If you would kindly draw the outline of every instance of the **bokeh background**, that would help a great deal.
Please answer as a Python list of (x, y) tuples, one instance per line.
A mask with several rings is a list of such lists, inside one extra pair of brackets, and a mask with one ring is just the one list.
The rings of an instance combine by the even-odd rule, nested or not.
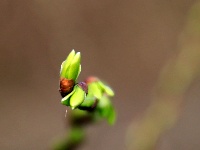
[[(90, 75), (96, 75), (110, 84), (117, 93), (113, 101), (117, 111), (118, 117), (116, 124), (112, 127), (104, 122), (86, 127), (87, 134), (87, 138), (85, 142), (79, 149), (84, 150), (123, 150), (127, 147), (126, 143), (127, 131), (131, 123), (147, 109), (151, 102), (154, 89), (159, 77), (161, 70), (169, 59), (174, 58), (179, 52), (178, 43), (187, 21), (188, 12), (196, 0), (171, 0), (167, 1), (159, 0), (150, 0), (146, 1), (136, 0), (106, 0), (96, 1), (90, 0), (84, 1), (62, 0), (19, 0), (15, 1), (9, 0), (1, 0), (0, 3), (0, 149), (5, 150), (21, 150), (25, 149), (36, 150), (50, 150), (55, 139), (61, 137), (66, 133), (69, 126), (65, 116), (65, 112), (66, 108), (60, 104), (60, 96), (58, 90), (59, 71), (61, 62), (65, 59), (69, 52), (73, 49), (82, 53), (82, 72), (80, 78), (82, 80)], [(181, 114), (178, 120), (171, 130), (165, 133), (160, 140), (157, 148), (160, 150), (178, 150), (199, 149), (200, 145), (200, 121), (199, 117), (200, 95), (200, 78), (196, 77), (184, 95)]]

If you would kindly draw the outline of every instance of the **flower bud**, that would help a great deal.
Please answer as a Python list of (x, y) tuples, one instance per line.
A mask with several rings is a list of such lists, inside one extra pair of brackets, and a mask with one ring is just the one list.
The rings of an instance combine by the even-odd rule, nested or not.
[(61, 78), (60, 81), (60, 87), (59, 91), (62, 97), (64, 97), (71, 92), (72, 92), (73, 88), (75, 84), (74, 80), (69, 80), (65, 78)]
[(65, 61), (62, 63), (61, 68), (60, 74), (61, 78), (65, 78), (67, 79), (76, 81), (81, 71), (81, 66), (80, 64), (81, 56), (80, 52), (75, 53), (75, 52), (76, 51), (72, 50)]
[(73, 59), (75, 55), (75, 51), (73, 49), (68, 56), (65, 61), (64, 60), (61, 66), (60, 75), (60, 76), (64, 78), (66, 78), (66, 72), (70, 65), (72, 60), (73, 60)]
[(80, 61), (81, 57), (80, 52), (78, 52), (74, 57), (74, 59), (72, 61), (66, 74), (67, 78), (70, 79), (76, 80), (77, 79), (81, 69)]

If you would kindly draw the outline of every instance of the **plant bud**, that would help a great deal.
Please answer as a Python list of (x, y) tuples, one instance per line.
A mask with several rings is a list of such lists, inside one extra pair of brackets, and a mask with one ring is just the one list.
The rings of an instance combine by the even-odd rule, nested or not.
[(70, 65), (72, 60), (73, 60), (73, 59), (75, 55), (75, 51), (73, 50), (72, 50), (66, 59), (62, 64), (61, 66), (61, 70), (60, 73), (61, 77), (66, 78), (66, 72)]
[(75, 53), (75, 52), (76, 51), (72, 50), (64, 62), (62, 63), (60, 72), (60, 76), (61, 78), (65, 78), (67, 79), (76, 81), (81, 71), (81, 66), (80, 64), (81, 56), (80, 52)]
[(71, 79), (76, 80), (80, 72), (80, 67), (81, 69), (80, 64), (80, 62), (81, 56), (79, 51), (74, 57), (73, 60), (72, 60), (68, 70), (67, 71), (66, 75), (68, 79)]
[(60, 81), (60, 87), (59, 91), (62, 97), (64, 97), (71, 92), (72, 92), (73, 88), (75, 84), (74, 80), (69, 80), (65, 78), (61, 78)]
[(88, 85), (89, 89), (89, 95), (93, 95), (92, 94), (97, 98), (100, 99), (104, 93), (108, 95), (109, 96), (114, 96), (114, 91), (108, 86), (101, 81), (96, 77), (92, 76), (88, 77), (85, 81)]
[(93, 82), (99, 81), (99, 79), (98, 78), (93, 76), (88, 76), (90, 77), (87, 77), (86, 81), (85, 79), (86, 84), (89, 84)]

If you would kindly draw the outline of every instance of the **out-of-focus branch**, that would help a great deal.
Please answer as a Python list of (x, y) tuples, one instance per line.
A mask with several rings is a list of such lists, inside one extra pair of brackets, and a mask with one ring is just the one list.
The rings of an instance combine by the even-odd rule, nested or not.
[(70, 111), (70, 113), (68, 115), (69, 122), (70, 126), (66, 135), (66, 136), (61, 139), (57, 141), (56, 142), (53, 148), (55, 150), (74, 150), (81, 146), (81, 145), (85, 139), (85, 132), (84, 130), (86, 125), (94, 123), (93, 117), (91, 112), (90, 114), (89, 112), (76, 109), (77, 110)]
[(127, 141), (128, 141), (128, 148), (131, 150), (154, 150), (157, 142), (160, 137), (165, 131), (173, 126), (176, 122), (179, 115), (180, 110), (180, 106), (182, 102), (184, 94), (190, 85), (200, 72), (200, 3), (193, 6), (189, 14), (188, 21), (185, 29), (180, 39), (179, 55), (175, 58), (170, 60), (163, 69), (160, 75), (160, 77), (155, 89), (155, 95), (150, 106), (147, 110), (142, 118), (138, 122), (134, 122), (130, 129)]

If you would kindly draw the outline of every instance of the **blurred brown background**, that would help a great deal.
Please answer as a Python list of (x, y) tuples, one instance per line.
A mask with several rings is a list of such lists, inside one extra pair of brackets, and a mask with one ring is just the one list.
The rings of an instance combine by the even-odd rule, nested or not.
[[(107, 126), (106, 122), (97, 125), (87, 127), (87, 138), (86, 143), (82, 145), (81, 150), (122, 150), (126, 149), (125, 140), (127, 129), (132, 120), (145, 110), (149, 104), (152, 95), (152, 91), (157, 80), (161, 69), (167, 60), (177, 54), (177, 45), (178, 39), (184, 27), (189, 8), (194, 4), (195, 0), (171, 0), (167, 1), (157, 0), (142, 1), (140, 0), (128, 0), (124, 1), (120, 0), (85, 1), (61, 0), (20, 0), (16, 1), (8, 0), (0, 0), (0, 7), (0, 114), (0, 149), (5, 150), (21, 150), (26, 149), (41, 150), (50, 149), (54, 139), (61, 136), (66, 132), (65, 107), (60, 104), (60, 96), (58, 90), (58, 84), (60, 64), (72, 49), (82, 52), (82, 72), (80, 78), (82, 80), (89, 75), (96, 75), (108, 82), (115, 89), (116, 95), (113, 101), (118, 113), (118, 120), (114, 127)], [(199, 149), (200, 145), (200, 124), (199, 115), (200, 81), (197, 79), (190, 88), (185, 97), (183, 113), (176, 126), (163, 137), (160, 142), (159, 149), (164, 150), (178, 150)]]

